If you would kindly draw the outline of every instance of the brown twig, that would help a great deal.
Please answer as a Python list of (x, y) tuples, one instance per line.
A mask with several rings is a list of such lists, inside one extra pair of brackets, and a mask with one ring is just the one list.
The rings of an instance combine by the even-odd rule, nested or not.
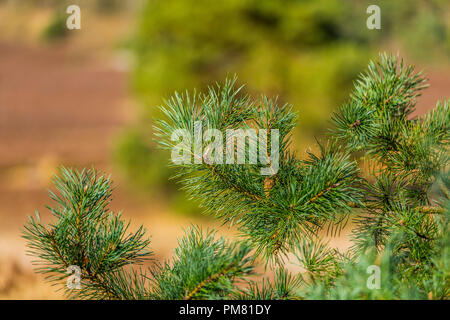
[(206, 285), (211, 282), (217, 279), (222, 276), (223, 276), (234, 267), (234, 264), (232, 264), (224, 270), (218, 273), (208, 277), (204, 280), (197, 286), (188, 294), (185, 296), (184, 300), (188, 300), (192, 299), (193, 296)]

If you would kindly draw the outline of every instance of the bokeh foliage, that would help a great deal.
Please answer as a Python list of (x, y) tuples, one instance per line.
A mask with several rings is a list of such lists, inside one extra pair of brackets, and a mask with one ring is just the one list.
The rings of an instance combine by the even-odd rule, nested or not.
[[(299, 113), (299, 125), (295, 133), (294, 142), (301, 149), (313, 141), (313, 137), (322, 134), (331, 113), (344, 99), (358, 73), (363, 69), (369, 58), (374, 58), (382, 48), (401, 48), (417, 58), (441, 61), (448, 58), (450, 44), (447, 1), (437, 0), (428, 1), (420, 0), (407, 1), (307, 0), (221, 0), (212, 2), (205, 0), (153, 0), (144, 2), (139, 14), (136, 35), (129, 41), (136, 58), (132, 76), (133, 87), (143, 106), (136, 123), (118, 144), (116, 158), (129, 177), (139, 176), (138, 185), (146, 176), (145, 187), (167, 185), (167, 173), (153, 167), (161, 168), (165, 161), (158, 156), (151, 141), (151, 117), (159, 116), (157, 106), (174, 91), (183, 91), (187, 88), (205, 89), (207, 85), (236, 74), (240, 82), (246, 84), (246, 91), (252, 94), (264, 93), (270, 96), (278, 96), (280, 103), (289, 101)], [(367, 6), (377, 3), (381, 9), (382, 30), (370, 30), (366, 28)], [(147, 154), (151, 154), (147, 162), (142, 157)]]

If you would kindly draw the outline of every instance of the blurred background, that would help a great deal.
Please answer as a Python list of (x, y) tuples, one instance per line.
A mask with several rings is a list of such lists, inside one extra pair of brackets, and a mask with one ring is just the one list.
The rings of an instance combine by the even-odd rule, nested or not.
[[(123, 217), (132, 221), (132, 228), (143, 224), (152, 238), (152, 249), (159, 260), (169, 259), (185, 227), (192, 223), (219, 228), (219, 233), (233, 238), (237, 233), (207, 216), (177, 188), (166, 165), (170, 155), (156, 149), (152, 131), (152, 117), (158, 117), (158, 106), (176, 90), (204, 90), (206, 86), (236, 74), (249, 93), (278, 96), (280, 103), (292, 103), (300, 115), (294, 138), (294, 146), (301, 157), (328, 128), (331, 112), (347, 99), (353, 82), (371, 59), (376, 59), (380, 51), (397, 53), (426, 73), (430, 86), (419, 100), (415, 117), (434, 107), (437, 100), (450, 96), (450, 4), (448, 0), (400, 0), (396, 1), (354, 0), (122, 0), (0, 0), (0, 299), (58, 299), (63, 297), (34, 272), (20, 233), (28, 216), (38, 209), (46, 220), (50, 218), (45, 205), (51, 205), (47, 191), (59, 166), (93, 167), (111, 174), (116, 186), (111, 210), (124, 211)], [(76, 4), (81, 7), (81, 30), (66, 29), (67, 5)], [(366, 28), (367, 6), (377, 4), (381, 10), (381, 30), (370, 30)], [(349, 244), (347, 229), (339, 238), (332, 239), (330, 244), (344, 250)]]

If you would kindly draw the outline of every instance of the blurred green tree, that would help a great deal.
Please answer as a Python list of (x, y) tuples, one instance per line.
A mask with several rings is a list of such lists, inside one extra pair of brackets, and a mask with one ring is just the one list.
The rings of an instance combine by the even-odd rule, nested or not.
[[(392, 41), (403, 43), (420, 57), (424, 50), (430, 58), (429, 47), (437, 55), (445, 53), (449, 43), (449, 25), (444, 18), (449, 3), (439, 0), (388, 1), (292, 0), (220, 0), (212, 2), (205, 0), (154, 0), (145, 1), (139, 17), (136, 33), (131, 42), (136, 58), (132, 79), (135, 90), (144, 107), (140, 111), (139, 120), (132, 129), (134, 136), (120, 141), (116, 155), (129, 152), (129, 155), (116, 157), (126, 173), (132, 170), (142, 173), (142, 177), (150, 177), (145, 186), (167, 184), (167, 173), (152, 169), (152, 165), (161, 168), (162, 161), (144, 162), (141, 154), (158, 152), (143, 150), (155, 148), (146, 138), (151, 136), (149, 123), (152, 116), (159, 116), (157, 105), (161, 103), (161, 98), (169, 95), (174, 91), (190, 88), (204, 89), (206, 85), (236, 74), (251, 94), (265, 93), (271, 96), (279, 96), (279, 102), (289, 101), (300, 114), (299, 127), (294, 134), (294, 143), (299, 147), (311, 145), (312, 137), (323, 134), (330, 114), (345, 98), (345, 94), (352, 85), (352, 81), (363, 68), (368, 59), (375, 56), (381, 47), (392, 46)], [(371, 3), (381, 6), (382, 30), (370, 30), (366, 29), (367, 8)], [(132, 146), (140, 148), (131, 152)], [(417, 43), (426, 43), (427, 47), (422, 46)]]

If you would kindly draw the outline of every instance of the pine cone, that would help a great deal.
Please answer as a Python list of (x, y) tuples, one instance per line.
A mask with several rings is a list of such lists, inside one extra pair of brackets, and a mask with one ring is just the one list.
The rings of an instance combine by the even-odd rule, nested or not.
[(269, 176), (265, 178), (264, 183), (264, 189), (266, 197), (269, 198), (270, 191), (274, 185), (275, 183), (275, 175), (273, 176)]

